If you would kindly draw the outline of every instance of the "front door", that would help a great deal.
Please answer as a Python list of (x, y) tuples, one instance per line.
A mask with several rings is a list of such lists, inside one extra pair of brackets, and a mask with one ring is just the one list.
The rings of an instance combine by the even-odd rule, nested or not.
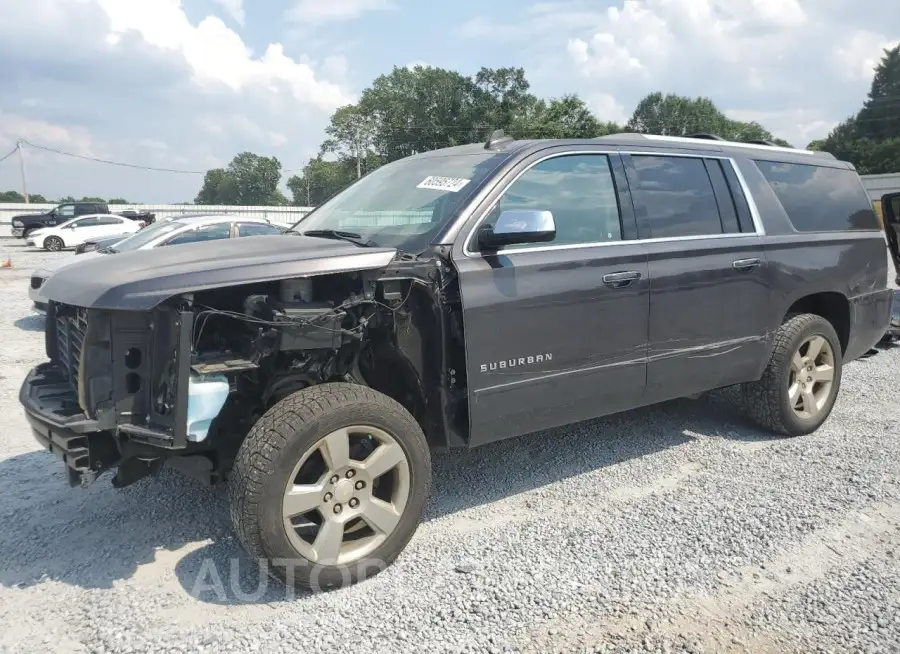
[[(537, 154), (526, 160), (512, 183), (496, 191), (484, 213), (476, 213), (454, 248), (454, 262), (459, 273), (466, 341), (466, 359), (471, 446), (615, 412), (639, 404), (645, 387), (650, 279), (646, 257), (636, 238), (634, 215), (620, 158), (615, 154), (581, 149)], [(553, 242), (514, 245), (492, 253), (478, 251), (475, 232), (496, 220), (503, 210), (550, 210), (557, 226)]]
[(749, 208), (729, 159), (674, 155), (636, 154), (624, 157), (651, 279), (646, 403), (667, 400), (755, 379), (766, 356), (770, 294), (765, 253)]

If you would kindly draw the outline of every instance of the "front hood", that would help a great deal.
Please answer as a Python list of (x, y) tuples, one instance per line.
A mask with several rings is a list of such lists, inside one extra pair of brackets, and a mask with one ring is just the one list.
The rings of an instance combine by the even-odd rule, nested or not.
[(40, 228), (38, 229), (34, 229), (29, 232), (28, 236), (31, 238), (42, 235), (48, 231), (48, 229), (44, 228)]
[[(366, 248), (344, 241), (288, 235), (246, 237), (125, 252), (112, 256), (101, 255), (79, 264), (77, 274), (53, 275), (42, 287), (41, 294), (50, 300), (81, 307), (104, 309), (147, 310), (178, 294), (248, 283), (269, 281), (293, 277), (382, 268), (396, 256), (395, 248)], [(82, 260), (86, 253), (77, 257)]]
[(39, 213), (37, 214), (25, 214), (13, 216), (12, 220), (20, 220), (20, 221), (28, 219), (41, 218), (45, 218), (49, 217), (49, 213)]
[(91, 251), (80, 255), (74, 255), (65, 258), (52, 261), (44, 264), (33, 271), (33, 276), (40, 276), (45, 278), (63, 268), (99, 257), (108, 256), (95, 251)]

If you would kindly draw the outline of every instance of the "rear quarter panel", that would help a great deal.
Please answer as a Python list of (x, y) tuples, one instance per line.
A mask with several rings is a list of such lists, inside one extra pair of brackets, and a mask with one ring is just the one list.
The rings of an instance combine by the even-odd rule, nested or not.
[(847, 298), (850, 306), (850, 331), (845, 360), (857, 359), (877, 341), (889, 325), (892, 293), (888, 290), (888, 259), (887, 246), (882, 230), (858, 230), (814, 232), (796, 230), (768, 182), (752, 161), (742, 160), (739, 166), (759, 212), (766, 234), (763, 240), (772, 297), (767, 322), (770, 327), (770, 340), (792, 305), (802, 298), (819, 293), (836, 292)]

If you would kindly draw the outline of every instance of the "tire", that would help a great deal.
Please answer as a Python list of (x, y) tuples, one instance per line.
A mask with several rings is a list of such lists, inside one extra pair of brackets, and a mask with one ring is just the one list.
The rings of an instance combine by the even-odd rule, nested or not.
[[(812, 433), (821, 426), (830, 414), (839, 391), (842, 371), (842, 351), (839, 339), (831, 323), (816, 314), (798, 314), (789, 317), (775, 332), (773, 352), (760, 380), (742, 385), (742, 400), (745, 411), (752, 420), (764, 428), (781, 435), (795, 437)], [(828, 345), (819, 352), (830, 350), (831, 382), (827, 390), (818, 380), (827, 374), (828, 363), (821, 353), (817, 361), (808, 362), (803, 353), (808, 353), (807, 344), (820, 338)], [(795, 376), (794, 356), (804, 361), (803, 374)], [(800, 411), (790, 397), (792, 389), (799, 395)], [(809, 395), (800, 388), (808, 389), (814, 402), (806, 403)], [(810, 404), (816, 406), (815, 412), (804, 410)], [(815, 389), (819, 389), (821, 397), (815, 395)], [(792, 385), (792, 379), (798, 378), (797, 383)], [(813, 365), (812, 372), (806, 364)], [(807, 381), (814, 378), (813, 384)]]
[(49, 236), (43, 241), (43, 246), (45, 250), (54, 252), (61, 251), (65, 247), (64, 243), (60, 237), (54, 236)]
[[(240, 447), (230, 478), (231, 521), (241, 543), (250, 554), (267, 560), (269, 573), (300, 590), (325, 590), (350, 585), (374, 575), (389, 566), (409, 542), (421, 521), (431, 484), (431, 463), (429, 447), (421, 428), (409, 412), (392, 399), (365, 386), (345, 383), (330, 383), (303, 389), (278, 401), (255, 424)], [(350, 466), (359, 469), (354, 483), (349, 485), (349, 467), (332, 476), (337, 467), (328, 472), (331, 448), (324, 441), (344, 429), (384, 434), (394, 440), (386, 451), (406, 459), (379, 478), (368, 477), (364, 468), (381, 444), (360, 460), (350, 459)], [(368, 479), (369, 496), (390, 476), (385, 488), (407, 490), (407, 498), (399, 511), (392, 507), (391, 520), (397, 522), (390, 532), (378, 533), (368, 522), (350, 516), (361, 515), (372, 500), (355, 498), (366, 491), (352, 490), (354, 497), (348, 500), (347, 491)], [(307, 485), (293, 488), (316, 488), (322, 495), (307, 493), (318, 505), (305, 514), (322, 520), (311, 546), (295, 529), (290, 536), (282, 508), (289, 482)], [(361, 543), (362, 557), (340, 560), (343, 555), (317, 561), (307, 550), (315, 547), (325, 525), (342, 518), (349, 521), (339, 528), (343, 544)], [(313, 481), (301, 479), (309, 465)], [(348, 534), (364, 534), (356, 541), (346, 540)], [(361, 444), (369, 448), (374, 436), (369, 435)], [(324, 473), (314, 468), (321, 459)], [(345, 513), (337, 514), (341, 507), (347, 507)], [(340, 476), (337, 486), (331, 482)], [(375, 536), (363, 535), (370, 530)]]

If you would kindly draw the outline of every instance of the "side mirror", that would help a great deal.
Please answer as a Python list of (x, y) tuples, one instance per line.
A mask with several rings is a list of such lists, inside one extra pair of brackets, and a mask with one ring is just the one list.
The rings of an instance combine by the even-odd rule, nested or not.
[(479, 231), (478, 243), (481, 250), (494, 250), (504, 246), (516, 244), (550, 242), (556, 237), (555, 221), (551, 211), (521, 210), (508, 210), (502, 212), (494, 225), (487, 225)]

